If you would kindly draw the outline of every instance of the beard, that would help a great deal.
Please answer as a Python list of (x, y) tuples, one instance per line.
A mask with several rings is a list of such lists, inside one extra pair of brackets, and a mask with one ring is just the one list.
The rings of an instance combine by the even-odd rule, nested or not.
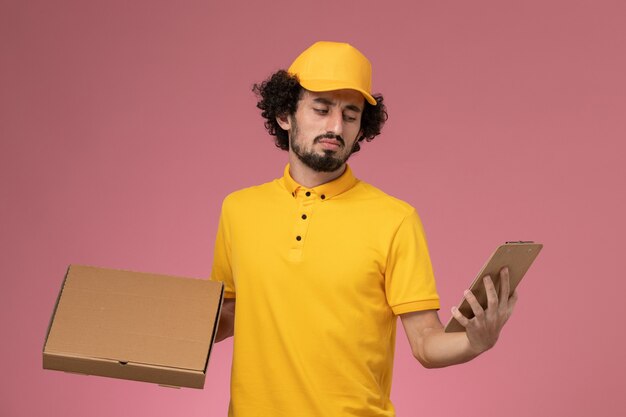
[(303, 150), (296, 139), (298, 135), (298, 130), (295, 118), (291, 119), (292, 128), (289, 134), (289, 143), (291, 149), (301, 162), (316, 172), (332, 172), (337, 170), (345, 164), (351, 155), (353, 151), (348, 152), (344, 155), (338, 155), (337, 152), (343, 150), (345, 146), (345, 141), (339, 136), (330, 133), (317, 136), (313, 141), (314, 144), (325, 138), (336, 139), (342, 146), (336, 151), (325, 149), (322, 154), (318, 154), (312, 151)]

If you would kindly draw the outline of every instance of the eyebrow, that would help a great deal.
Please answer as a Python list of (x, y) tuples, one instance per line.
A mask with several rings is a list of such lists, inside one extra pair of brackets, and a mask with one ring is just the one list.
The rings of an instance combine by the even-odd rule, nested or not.
[[(313, 99), (313, 101), (322, 104), (330, 106), (332, 106), (336, 104), (331, 100), (322, 97), (318, 97)], [(347, 104), (346, 109), (359, 113), (361, 113), (362, 109), (357, 106), (352, 104)]]

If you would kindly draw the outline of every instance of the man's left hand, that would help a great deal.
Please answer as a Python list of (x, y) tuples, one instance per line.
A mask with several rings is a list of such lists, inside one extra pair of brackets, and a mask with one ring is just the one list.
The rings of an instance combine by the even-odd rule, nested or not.
[(512, 314), (517, 298), (517, 293), (515, 292), (509, 297), (510, 286), (509, 271), (507, 266), (500, 271), (500, 294), (498, 295), (490, 275), (485, 276), (483, 280), (486, 291), (487, 299), (487, 308), (484, 309), (470, 290), (466, 290), (464, 295), (474, 313), (474, 317), (470, 319), (466, 318), (455, 306), (452, 310), (452, 314), (457, 321), (466, 329), (466, 334), (472, 349), (476, 354), (480, 354), (494, 346), (504, 325)]

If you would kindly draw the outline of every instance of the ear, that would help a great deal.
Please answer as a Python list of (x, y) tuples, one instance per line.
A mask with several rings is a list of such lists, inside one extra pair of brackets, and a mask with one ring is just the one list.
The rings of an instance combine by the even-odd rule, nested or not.
[(286, 114), (282, 114), (284, 115), (277, 115), (276, 120), (279, 125), (283, 130), (288, 131), (290, 130), (291, 126), (291, 122), (290, 117)]

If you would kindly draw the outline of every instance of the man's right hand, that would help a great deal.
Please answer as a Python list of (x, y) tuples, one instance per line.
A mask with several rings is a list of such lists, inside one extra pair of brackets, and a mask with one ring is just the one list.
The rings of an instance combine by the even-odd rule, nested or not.
[(235, 298), (226, 298), (223, 302), (218, 329), (215, 342), (219, 342), (229, 337), (233, 336), (234, 332)]

